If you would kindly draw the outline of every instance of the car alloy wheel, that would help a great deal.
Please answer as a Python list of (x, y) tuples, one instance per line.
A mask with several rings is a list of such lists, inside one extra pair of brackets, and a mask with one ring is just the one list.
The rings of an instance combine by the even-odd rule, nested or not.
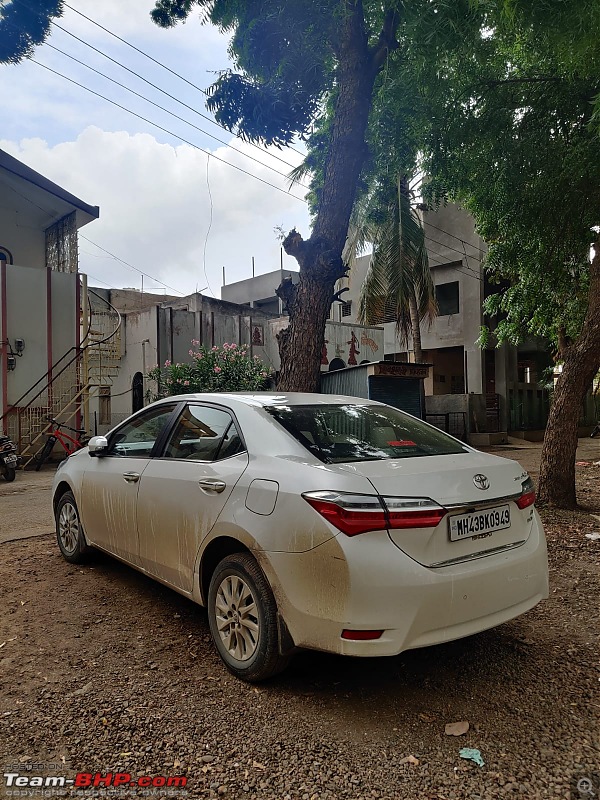
[(239, 661), (246, 661), (253, 656), (257, 648), (260, 635), (260, 622), (255, 599), (249, 586), (244, 580), (236, 575), (229, 575), (223, 579), (218, 588), (216, 596), (216, 619), (219, 634), (224, 645), (231, 657)]
[(65, 492), (58, 502), (55, 515), (57, 540), (58, 545), (64, 558), (71, 563), (80, 563), (84, 561), (89, 552), (89, 547), (87, 546), (76, 503), (71, 492)]
[(248, 552), (239, 552), (227, 556), (218, 564), (211, 577), (207, 601), (208, 619), (213, 640), (222, 659), (230, 671), (241, 679), (251, 682), (264, 680), (282, 671), (289, 661), (289, 656), (280, 654), (277, 606), (270, 585), (255, 559)]

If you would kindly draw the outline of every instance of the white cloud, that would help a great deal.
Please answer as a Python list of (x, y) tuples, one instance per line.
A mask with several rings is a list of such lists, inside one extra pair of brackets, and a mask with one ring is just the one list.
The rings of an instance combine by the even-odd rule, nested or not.
[[(206, 176), (207, 155), (187, 145), (174, 146), (161, 143), (150, 133), (108, 132), (90, 125), (75, 140), (52, 145), (39, 138), (0, 142), (1, 147), (90, 204), (100, 205), (100, 219), (83, 228), (81, 233), (120, 258), (185, 293), (207, 286), (202, 259), (206, 243), (206, 274), (212, 291), (219, 297), (223, 265), (228, 283), (251, 276), (251, 258), (255, 257), (257, 274), (279, 268), (280, 247), (273, 229), (278, 224), (286, 229), (296, 226), (306, 234), (308, 227), (308, 216), (305, 204), (211, 158), (208, 171), (212, 204), (212, 224), (208, 234), (211, 206)], [(80, 259), (81, 271), (113, 286), (141, 286), (141, 275), (108, 257), (82, 238)], [(219, 147), (213, 154), (283, 188), (287, 185), (285, 180), (228, 147)], [(235, 147), (243, 152), (268, 160), (248, 144), (235, 141)], [(295, 164), (301, 157), (292, 151), (275, 152)], [(285, 256), (285, 267), (296, 268), (295, 262)], [(270, 161), (285, 172), (288, 168), (276, 161)], [(153, 285), (145, 278), (145, 289)]]

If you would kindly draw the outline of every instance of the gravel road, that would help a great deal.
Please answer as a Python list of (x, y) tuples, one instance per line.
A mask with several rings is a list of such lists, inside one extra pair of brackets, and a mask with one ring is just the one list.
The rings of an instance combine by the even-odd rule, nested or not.
[[(315, 800), (342, 798), (406, 798), (412, 800), (491, 800), (497, 798), (580, 798), (573, 782), (600, 772), (600, 543), (584, 536), (600, 529), (600, 466), (578, 467), (578, 479), (587, 509), (576, 513), (544, 512), (551, 557), (551, 598), (520, 619), (471, 638), (386, 659), (360, 660), (310, 653), (299, 655), (285, 675), (260, 688), (242, 684), (226, 672), (211, 646), (205, 613), (187, 600), (109, 558), (99, 556), (87, 566), (72, 566), (63, 561), (50, 535), (1, 544), (0, 571), (0, 766), (25, 774), (30, 762), (53, 763), (40, 774), (126, 772), (132, 775), (186, 775), (188, 797), (207, 797)], [(47, 487), (10, 495), (12, 512), (24, 527)], [(461, 747), (478, 748), (485, 763), (483, 768), (458, 756)], [(458, 737), (445, 735), (446, 723), (469, 721), (469, 731)], [(127, 789), (114, 796), (137, 798), (140, 790)], [(5, 523), (5, 498), (0, 496), (0, 519)]]

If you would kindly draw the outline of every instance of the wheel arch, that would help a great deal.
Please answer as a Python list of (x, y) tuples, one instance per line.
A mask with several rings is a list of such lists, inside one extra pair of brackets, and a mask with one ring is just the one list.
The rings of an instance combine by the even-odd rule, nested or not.
[(64, 480), (60, 481), (55, 490), (53, 496), (53, 510), (55, 514), (59, 503), (61, 498), (68, 492), (73, 493), (73, 490), (69, 483)]
[(234, 553), (243, 552), (253, 555), (252, 551), (238, 539), (228, 536), (219, 536), (211, 541), (207, 546), (202, 555), (199, 570), (199, 582), (200, 596), (203, 604), (207, 605), (209, 586), (211, 578), (217, 566), (222, 559)]

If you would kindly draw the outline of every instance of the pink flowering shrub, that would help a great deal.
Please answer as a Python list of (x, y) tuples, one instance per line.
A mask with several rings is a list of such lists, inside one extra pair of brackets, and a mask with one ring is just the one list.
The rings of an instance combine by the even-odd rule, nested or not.
[(265, 389), (273, 371), (269, 368), (256, 356), (251, 356), (249, 346), (225, 343), (222, 347), (202, 348), (196, 340), (192, 340), (192, 347), (189, 351), (190, 360), (185, 363), (173, 363), (167, 360), (162, 368), (158, 366), (151, 369), (146, 378), (156, 383), (157, 391), (151, 394), (151, 399), (167, 396), (191, 393), (204, 392), (253, 391)]

